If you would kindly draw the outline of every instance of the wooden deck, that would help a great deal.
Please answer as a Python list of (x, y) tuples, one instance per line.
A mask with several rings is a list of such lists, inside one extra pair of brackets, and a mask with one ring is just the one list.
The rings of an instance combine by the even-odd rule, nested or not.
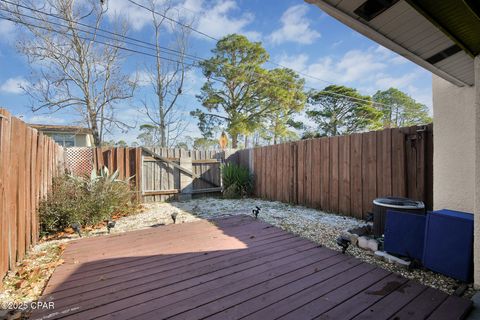
[(76, 241), (68, 245), (63, 255), (65, 263), (57, 268), (49, 282), (42, 300), (55, 302), (55, 310), (34, 312), (32, 319), (238, 319), (410, 319), (462, 319), (469, 311), (471, 304), (470, 300), (455, 297), (425, 286), (338, 252), (317, 245), (247, 216), (238, 216), (216, 220), (212, 223), (205, 221), (166, 226)]

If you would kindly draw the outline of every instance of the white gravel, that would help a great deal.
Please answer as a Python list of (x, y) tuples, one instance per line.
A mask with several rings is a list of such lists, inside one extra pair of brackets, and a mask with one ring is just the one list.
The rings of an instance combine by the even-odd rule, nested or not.
[[(186, 222), (201, 218), (209, 218), (227, 215), (252, 214), (252, 210), (257, 206), (261, 208), (259, 218), (271, 224), (332, 249), (341, 250), (336, 243), (336, 238), (345, 230), (364, 225), (365, 222), (357, 219), (323, 212), (314, 209), (277, 202), (267, 201), (256, 199), (245, 199), (233, 200), (217, 198), (206, 198), (183, 202), (161, 203), (146, 205), (146, 212), (126, 219), (141, 219), (145, 217), (151, 221), (164, 221), (169, 224), (170, 213), (178, 212), (180, 217)], [(416, 280), (424, 284), (451, 294), (456, 290), (459, 284), (456, 280), (440, 274), (421, 269), (408, 270), (402, 267), (382, 261), (374, 257), (372, 252), (351, 246), (346, 253), (362, 260), (379, 266), (390, 271), (399, 273), (408, 278)], [(464, 296), (471, 297), (475, 292), (470, 285)]]
[[(257, 199), (246, 199), (230, 200), (218, 198), (204, 198), (183, 202), (157, 203), (144, 204), (139, 213), (117, 220), (115, 228), (110, 231), (114, 233), (119, 233), (173, 223), (171, 215), (177, 213), (177, 223), (186, 223), (204, 218), (209, 218), (242, 214), (252, 214), (252, 210), (257, 206), (261, 208), (259, 218), (273, 225), (332, 249), (341, 250), (336, 243), (336, 238), (345, 230), (364, 225), (363, 221), (353, 218), (322, 212), (314, 209), (277, 202), (265, 201)], [(390, 271), (399, 273), (408, 278), (417, 280), (426, 285), (437, 288), (450, 294), (458, 287), (458, 283), (453, 279), (427, 270), (416, 269), (411, 271), (398, 266), (381, 261), (374, 257), (372, 252), (351, 246), (346, 253), (362, 260), (379, 266)], [(34, 290), (30, 290), (26, 293), (16, 291), (14, 285), (19, 276), (12, 272), (4, 279), (4, 291), (0, 295), (1, 299), (7, 301), (32, 301), (37, 299), (51, 271), (38, 280)], [(41, 256), (55, 249), (63, 243), (78, 239), (78, 234), (66, 234), (60, 239), (50, 240), (39, 243), (30, 253), (31, 258), (29, 263), (35, 265), (43, 263)], [(107, 233), (106, 227), (83, 230), (84, 237), (101, 236)], [(470, 298), (475, 292), (470, 286), (464, 295)]]

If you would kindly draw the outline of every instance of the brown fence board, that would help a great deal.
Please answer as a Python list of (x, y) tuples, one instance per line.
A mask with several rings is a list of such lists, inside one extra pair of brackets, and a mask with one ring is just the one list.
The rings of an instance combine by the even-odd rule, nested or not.
[(393, 129), (387, 129), (385, 130), (377, 132), (377, 186), (378, 188), (377, 193), (379, 197), (391, 196), (392, 194), (392, 138), (391, 134)]
[(310, 139), (305, 141), (305, 155), (304, 159), (305, 175), (305, 183), (304, 187), (305, 199), (305, 204), (308, 206), (312, 206), (312, 143), (313, 139)]
[(402, 129), (392, 130), (392, 194), (403, 197), (407, 195), (406, 192), (406, 176), (405, 163), (406, 159), (405, 154), (405, 137), (404, 132)]
[(320, 159), (321, 145), (321, 139), (312, 139), (312, 156), (311, 160), (312, 172), (312, 195), (313, 193), (312, 202), (312, 207), (316, 208), (320, 208), (321, 206), (320, 196), (321, 192), (321, 163)]
[(339, 139), (339, 154), (338, 158), (339, 166), (339, 205), (338, 212), (342, 212), (350, 215), (350, 199), (351, 195), (350, 188), (350, 136), (340, 136)]
[(54, 176), (59, 174), (64, 170), (58, 165), (63, 165), (62, 148), (54, 143), (53, 140), (40, 134), (34, 129), (28, 126), (22, 121), (14, 117), (5, 109), (0, 109), (0, 241), (0, 278), (2, 278), (9, 269), (14, 269), (17, 263), (21, 261), (31, 246), (36, 243), (39, 235), (39, 220), (37, 214), (37, 210), (40, 199), (45, 198)]
[(330, 140), (327, 138), (321, 138), (321, 150), (320, 154), (321, 168), (321, 176), (322, 174), (321, 183), (321, 192), (320, 197), (321, 205), (321, 209), (326, 211), (330, 211), (330, 160), (329, 162), (330, 154)]
[(373, 210), (372, 200), (377, 197), (377, 191), (376, 184), (377, 186), (376, 167), (377, 162), (376, 137), (376, 132), (369, 132), (364, 134), (363, 135), (363, 143), (364, 147), (362, 151), (362, 170), (363, 208), (363, 217), (365, 217), (368, 212), (372, 212)]
[(330, 140), (330, 202), (329, 211), (335, 212), (339, 212), (339, 137), (332, 137)]
[(384, 196), (406, 196), (426, 202), (428, 208), (432, 208), (433, 196), (433, 146), (432, 125), (401, 128), (395, 128), (371, 132), (353, 134), (348, 136), (332, 137), (298, 141), (279, 145), (256, 148), (250, 153), (249, 150), (242, 151), (242, 157), (253, 153), (254, 160), (253, 171), (256, 178), (255, 185), (255, 195), (262, 198), (294, 203), (364, 219), (368, 212), (372, 212), (372, 199)]
[(304, 166), (305, 158), (305, 141), (300, 141), (296, 143), (298, 147), (297, 152), (298, 155), (297, 160), (297, 179), (298, 185), (297, 190), (298, 204), (303, 205), (305, 204), (305, 191), (304, 187), (305, 183), (305, 164)]

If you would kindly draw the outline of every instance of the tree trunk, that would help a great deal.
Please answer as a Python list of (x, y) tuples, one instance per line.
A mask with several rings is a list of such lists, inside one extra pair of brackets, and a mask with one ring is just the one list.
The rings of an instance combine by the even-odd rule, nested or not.
[(167, 147), (166, 130), (165, 117), (162, 117), (160, 120), (160, 143), (163, 148)]
[(92, 125), (92, 129), (91, 130), (94, 142), (94, 146), (96, 147), (100, 147), (102, 142), (101, 139), (100, 135), (98, 131), (98, 129), (96, 125)]
[(232, 137), (232, 148), (235, 149), (238, 147), (238, 134), (233, 134)]
[(100, 133), (98, 126), (96, 117), (94, 114), (90, 113), (89, 116), (89, 120), (90, 124), (91, 132), (94, 142), (94, 146), (96, 147), (100, 147), (102, 142), (101, 136)]

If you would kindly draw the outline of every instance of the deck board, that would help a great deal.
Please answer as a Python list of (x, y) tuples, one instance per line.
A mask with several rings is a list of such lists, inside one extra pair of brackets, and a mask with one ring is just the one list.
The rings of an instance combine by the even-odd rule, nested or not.
[(62, 257), (65, 262), (54, 271), (41, 300), (55, 302), (55, 310), (40, 310), (33, 313), (31, 319), (255, 319), (384, 319), (391, 318), (406, 319), (423, 318), (462, 319), (472, 305), (469, 300), (448, 296), (444, 293), (391, 273), (347, 255), (322, 247), (247, 216), (235, 216), (211, 220), (164, 226), (94, 238), (82, 239), (69, 244)]

